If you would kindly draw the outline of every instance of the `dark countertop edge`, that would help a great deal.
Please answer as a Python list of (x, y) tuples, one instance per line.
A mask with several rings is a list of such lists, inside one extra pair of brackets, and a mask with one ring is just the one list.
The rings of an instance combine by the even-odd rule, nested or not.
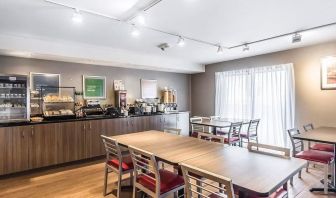
[(8, 127), (23, 126), (37, 125), (44, 124), (58, 123), (67, 122), (86, 121), (96, 120), (115, 119), (128, 118), (137, 117), (154, 116), (163, 115), (176, 114), (185, 113), (189, 113), (189, 111), (181, 111), (179, 112), (165, 113), (161, 113), (146, 115), (135, 115), (127, 116), (113, 117), (107, 116), (97, 117), (93, 117), (75, 118), (68, 119), (50, 120), (44, 120), (41, 122), (34, 122), (28, 121), (16, 122), (0, 123), (0, 128)]

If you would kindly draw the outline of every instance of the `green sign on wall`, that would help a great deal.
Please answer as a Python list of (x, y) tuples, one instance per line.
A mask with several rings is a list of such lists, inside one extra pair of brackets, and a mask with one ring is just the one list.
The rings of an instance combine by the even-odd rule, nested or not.
[(106, 77), (96, 76), (83, 76), (83, 82), (84, 98), (87, 99), (105, 99), (106, 97)]

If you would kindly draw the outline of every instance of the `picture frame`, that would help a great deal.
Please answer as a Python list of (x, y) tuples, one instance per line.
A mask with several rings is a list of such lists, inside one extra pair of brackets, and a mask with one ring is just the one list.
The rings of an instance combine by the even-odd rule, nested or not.
[(326, 57), (321, 60), (321, 90), (336, 90), (336, 57)]
[[(33, 91), (40, 91), (41, 87), (48, 87), (46, 86), (55, 87), (60, 87), (61, 85), (61, 75), (59, 74), (46, 73), (42, 73), (30, 72), (30, 89)], [(59, 89), (54, 89), (57, 91), (52, 93), (53, 94), (59, 94)]]
[(141, 98), (144, 99), (152, 99), (157, 98), (158, 93), (157, 95), (158, 89), (157, 80), (140, 79), (141, 91)]
[(106, 77), (104, 76), (89, 76), (83, 75), (83, 98), (86, 99), (106, 99)]

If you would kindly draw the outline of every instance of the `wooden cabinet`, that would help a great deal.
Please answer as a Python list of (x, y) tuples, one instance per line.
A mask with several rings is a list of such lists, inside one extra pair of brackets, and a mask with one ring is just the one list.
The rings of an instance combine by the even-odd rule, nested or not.
[(85, 124), (85, 144), (86, 158), (89, 158), (99, 156), (104, 154), (104, 149), (103, 144), (101, 139), (101, 135), (104, 134), (104, 130), (103, 127), (104, 125), (102, 120), (94, 120), (92, 121), (86, 121)]
[(165, 114), (167, 115), (163, 115), (163, 129), (166, 128), (177, 128), (177, 114)]
[(31, 169), (36, 168), (53, 165), (59, 163), (58, 154), (60, 151), (58, 144), (60, 140), (60, 124), (54, 123), (56, 124), (46, 124), (30, 126), (28, 134), (29, 140), (29, 168)]

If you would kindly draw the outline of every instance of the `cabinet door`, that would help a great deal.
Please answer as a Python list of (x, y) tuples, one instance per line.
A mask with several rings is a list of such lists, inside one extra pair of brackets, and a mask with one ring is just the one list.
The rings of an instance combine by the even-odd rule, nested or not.
[(181, 135), (185, 136), (189, 136), (189, 113), (185, 112), (187, 113), (181, 113), (177, 114), (177, 128), (180, 129), (181, 129)]
[(113, 119), (107, 119), (103, 120), (103, 134), (106, 136), (112, 136), (119, 135), (123, 134), (125, 129), (123, 128), (121, 120), (122, 121), (125, 118), (117, 118)]
[(103, 121), (101, 120), (96, 120), (92, 121), (88, 121), (84, 124), (86, 124), (86, 133), (85, 131), (86, 137), (86, 148), (85, 146), (86, 152), (86, 156), (87, 158), (99, 156), (104, 154), (104, 148), (102, 143), (101, 136), (103, 133)]
[(60, 130), (61, 132), (59, 145), (61, 149), (61, 151), (58, 156), (59, 162), (61, 163), (73, 161), (83, 159), (85, 158), (85, 126), (85, 122), (81, 122), (77, 121), (79, 122), (68, 122), (60, 123)]
[(136, 117), (132, 118), (132, 121), (131, 121), (134, 132), (141, 132), (145, 131), (150, 130), (149, 123), (150, 125), (149, 120), (150, 116), (144, 116), (142, 117)]
[(8, 174), (9, 173), (13, 172), (13, 157), (12, 153), (13, 145), (12, 146), (13, 140), (13, 135), (12, 128), (8, 127), (4, 128), (0, 128), (0, 175)]
[(154, 129), (152, 130), (156, 130), (163, 131), (164, 125), (164, 120), (163, 115), (155, 115), (157, 116), (152, 116), (151, 119), (151, 127)]
[(59, 152), (58, 147), (60, 128), (60, 124), (44, 124), (40, 125), (31, 126), (29, 135), (30, 139), (29, 144), (29, 168), (37, 168), (57, 164), (58, 162), (58, 157), (57, 157)]
[(21, 126), (17, 127), (12, 127), (12, 156), (12, 166), (13, 167), (9, 168), (9, 172), (17, 172), (27, 170), (29, 169), (29, 144), (30, 126)]
[(164, 122), (164, 126), (162, 127), (167, 128), (176, 128), (177, 126), (177, 119), (176, 115), (178, 114), (166, 114), (168, 115), (163, 115)]

